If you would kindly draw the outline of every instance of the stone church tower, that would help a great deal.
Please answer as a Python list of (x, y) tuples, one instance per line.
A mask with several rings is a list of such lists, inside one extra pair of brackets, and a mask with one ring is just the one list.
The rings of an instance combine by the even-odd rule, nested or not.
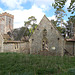
[(14, 16), (6, 12), (5, 12), (1, 14), (0, 15), (0, 30), (1, 34), (7, 34), (7, 32), (11, 31), (13, 28), (13, 24)]

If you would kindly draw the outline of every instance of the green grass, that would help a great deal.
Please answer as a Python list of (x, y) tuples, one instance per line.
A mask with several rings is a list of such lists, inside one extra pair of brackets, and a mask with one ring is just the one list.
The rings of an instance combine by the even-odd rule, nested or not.
[(39, 55), (28, 55), (21, 53), (0, 53), (0, 75), (75, 75), (75, 57), (66, 56), (62, 57), (58, 56), (45, 56), (41, 55), (43, 56)]

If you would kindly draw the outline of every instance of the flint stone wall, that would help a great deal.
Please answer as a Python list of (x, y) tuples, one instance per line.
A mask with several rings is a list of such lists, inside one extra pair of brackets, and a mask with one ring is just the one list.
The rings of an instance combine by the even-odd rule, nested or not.
[[(43, 30), (46, 29), (47, 31), (47, 36), (46, 36), (48, 40), (48, 52), (47, 53), (51, 54), (52, 55), (58, 55), (63, 56), (64, 52), (64, 49), (65, 43), (64, 39), (55, 27), (56, 26), (53, 26), (51, 22), (48, 20), (46, 16), (44, 16), (40, 23), (34, 32), (31, 38), (30, 39), (30, 53), (33, 54), (41, 54), (42, 52), (46, 52), (45, 51), (42, 50), (42, 44), (43, 34)], [(56, 49), (53, 49), (54, 48)]]
[(4, 48), (4, 52), (18, 52), (27, 53), (28, 55), (29, 51), (30, 48), (29, 47), (29, 42), (25, 42), (23, 43), (5, 43), (3, 44)]

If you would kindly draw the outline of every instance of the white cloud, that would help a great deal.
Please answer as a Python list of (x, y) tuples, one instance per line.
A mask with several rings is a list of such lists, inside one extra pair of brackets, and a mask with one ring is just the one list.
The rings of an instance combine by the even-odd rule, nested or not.
[(0, 8), (0, 12), (3, 12), (3, 10), (4, 9)]
[(66, 8), (68, 8), (71, 2), (71, 0), (67, 0), (67, 2), (65, 4)]
[(55, 1), (53, 0), (30, 0), (30, 1), (35, 3), (37, 5), (53, 5), (51, 4)]
[(21, 10), (17, 9), (19, 10), (15, 10), (9, 11), (11, 10), (7, 10), (5, 11), (13, 15), (14, 15), (14, 28), (18, 28), (24, 26), (24, 21), (27, 21), (28, 17), (33, 16), (35, 16), (36, 20), (37, 18), (37, 23), (39, 23), (45, 13), (41, 10), (43, 9), (36, 7), (38, 6), (33, 5), (31, 9), (28, 10), (24, 9), (26, 10)]
[(5, 4), (5, 7), (7, 4), (8, 7), (13, 9), (14, 8), (18, 8), (22, 9), (24, 8), (20, 5), (25, 2), (27, 1), (25, 0), (1, 0), (1, 2)]
[(30, 1), (34, 6), (34, 4), (39, 7), (43, 9), (44, 10), (49, 10), (50, 8), (50, 7), (54, 1), (55, 0), (1, 0), (2, 3), (6, 5), (4, 6), (7, 6), (11, 9), (18, 8), (19, 9), (23, 9), (22, 3), (27, 3), (25, 2)]
[(54, 1), (55, 0), (29, 0), (32, 2), (36, 5), (44, 10), (49, 10), (50, 8), (50, 7)]
[(54, 14), (52, 17), (48, 17), (49, 20), (53, 20), (56, 21), (56, 18)]

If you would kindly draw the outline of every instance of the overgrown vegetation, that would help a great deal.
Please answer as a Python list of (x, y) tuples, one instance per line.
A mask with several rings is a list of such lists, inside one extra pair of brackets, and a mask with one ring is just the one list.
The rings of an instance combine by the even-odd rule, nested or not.
[(55, 56), (47, 56), (33, 55), (27, 55), (20, 53), (0, 53), (0, 75), (75, 75), (75, 57), (63, 56), (65, 57)]

